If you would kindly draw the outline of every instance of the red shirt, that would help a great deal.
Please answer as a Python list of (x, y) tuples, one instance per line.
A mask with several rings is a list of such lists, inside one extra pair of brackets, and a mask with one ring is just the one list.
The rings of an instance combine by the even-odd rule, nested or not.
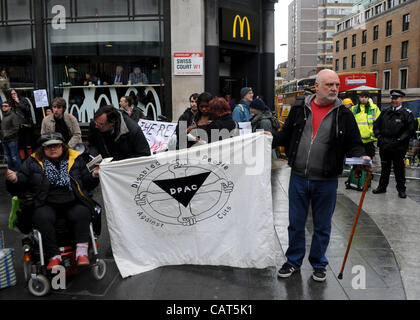
[(320, 124), (323, 119), (332, 108), (334, 106), (335, 102), (334, 101), (331, 105), (325, 106), (319, 106), (319, 105), (315, 103), (315, 99), (314, 98), (311, 102), (312, 118), (312, 124), (313, 130), (312, 139), (314, 138), (316, 134)]

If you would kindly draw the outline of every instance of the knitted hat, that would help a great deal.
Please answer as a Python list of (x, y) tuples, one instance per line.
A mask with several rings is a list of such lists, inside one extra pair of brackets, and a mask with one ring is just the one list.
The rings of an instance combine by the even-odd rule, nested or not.
[(263, 100), (259, 98), (258, 98), (254, 100), (253, 100), (250, 105), (250, 108), (252, 108), (264, 111), (265, 109), (265, 104)]
[(250, 87), (243, 87), (240, 91), (240, 98), (242, 99), (248, 92), (252, 90)]

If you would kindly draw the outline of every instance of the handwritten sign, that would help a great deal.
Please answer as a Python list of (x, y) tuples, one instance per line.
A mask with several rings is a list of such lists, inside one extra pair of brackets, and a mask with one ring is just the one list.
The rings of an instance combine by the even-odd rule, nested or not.
[(49, 106), (47, 91), (44, 89), (39, 89), (41, 90), (37, 90), (33, 91), (36, 108), (46, 107)]
[(176, 129), (177, 123), (166, 122), (146, 120), (141, 119), (138, 123), (142, 130), (149, 144), (151, 152), (156, 152), (163, 151), (168, 149), (168, 143), (170, 138), (174, 133)]

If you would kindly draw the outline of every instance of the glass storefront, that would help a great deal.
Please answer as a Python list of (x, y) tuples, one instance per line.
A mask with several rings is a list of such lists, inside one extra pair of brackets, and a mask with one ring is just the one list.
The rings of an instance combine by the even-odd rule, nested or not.
[[(8, 1), (0, 0), (1, 19), (0, 30), (0, 68), (5, 70), (8, 78), (4, 80), (0, 79), (0, 96), (2, 100), (7, 98), (6, 90), (11, 87), (17, 89), (21, 95), (29, 97), (34, 105), (32, 90), (46, 89), (51, 100), (58, 96), (64, 97), (69, 105), (67, 111), (77, 116), (82, 127), (92, 119), (94, 113), (101, 105), (111, 104), (118, 108), (119, 97), (126, 95), (133, 96), (135, 103), (151, 118), (156, 119), (162, 112), (161, 104), (163, 100), (164, 86), (163, 73), (163, 45), (164, 37), (163, 0), (45, 0), (41, 1), (31, 0)], [(39, 72), (37, 66), (40, 49), (45, 53), (45, 72)], [(37, 46), (39, 36), (38, 32), (42, 32), (45, 49)], [(40, 2), (44, 6), (42, 10), (35, 10)], [(46, 88), (41, 88), (38, 83), (46, 83)], [(40, 11), (43, 15), (40, 19), (36, 16)]]

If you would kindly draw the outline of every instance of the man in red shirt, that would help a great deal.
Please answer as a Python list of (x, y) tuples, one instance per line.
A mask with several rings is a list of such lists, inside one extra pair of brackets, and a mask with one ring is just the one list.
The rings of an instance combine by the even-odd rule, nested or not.
[(315, 84), (316, 93), (303, 100), (293, 106), (281, 131), (273, 133), (273, 146), (284, 146), (288, 157), (288, 163), (292, 169), (289, 187), (289, 225), (288, 229), (289, 245), (286, 255), (287, 261), (278, 272), (279, 278), (287, 278), (300, 269), (305, 255), (305, 228), (308, 211), (311, 205), (314, 228), (309, 258), (314, 271), (312, 277), (315, 281), (325, 281), (328, 261), (325, 255), (329, 242), (331, 231), (331, 222), (335, 207), (338, 183), (338, 176), (343, 172), (344, 157), (365, 157), (365, 151), (357, 124), (351, 111), (346, 108), (338, 96), (340, 82), (338, 76), (334, 71), (325, 69), (318, 73)]

